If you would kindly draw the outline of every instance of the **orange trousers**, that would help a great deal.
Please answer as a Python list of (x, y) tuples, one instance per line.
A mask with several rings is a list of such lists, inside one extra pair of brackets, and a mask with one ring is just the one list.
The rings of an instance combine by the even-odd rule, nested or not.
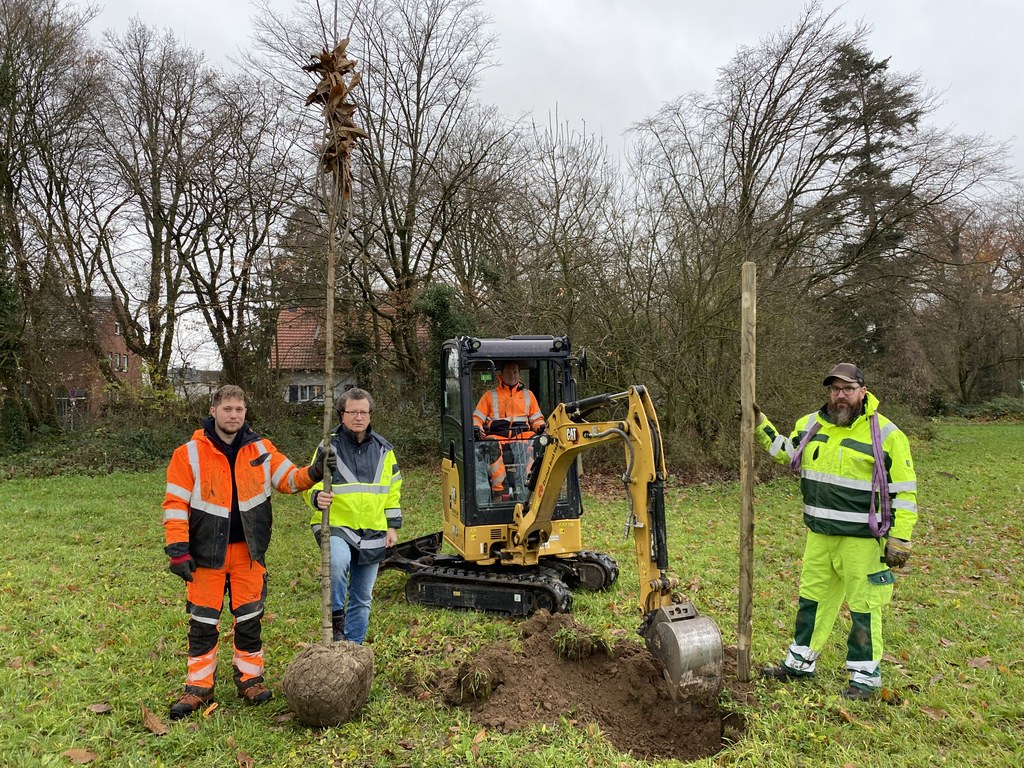
[(199, 567), (194, 573), (192, 582), (187, 583), (186, 610), (190, 615), (188, 638), (188, 666), (185, 691), (202, 694), (212, 691), (217, 663), (220, 618), (226, 592), (230, 597), (230, 610), (234, 617), (233, 667), (235, 683), (240, 690), (263, 681), (263, 655), (261, 633), (261, 623), (267, 591), (267, 570), (259, 563), (252, 560), (245, 541), (228, 544), (224, 567), (216, 569)]

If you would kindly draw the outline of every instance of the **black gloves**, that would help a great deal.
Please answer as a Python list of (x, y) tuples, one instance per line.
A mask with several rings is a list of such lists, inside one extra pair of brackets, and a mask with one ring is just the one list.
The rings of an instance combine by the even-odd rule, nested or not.
[(473, 429), (473, 437), (475, 441), (480, 441), (484, 439), (484, 435), (483, 430), (479, 427), (475, 426)]
[(168, 567), (169, 571), (180, 577), (186, 582), (193, 582), (193, 574), (196, 569), (195, 563), (191, 556), (188, 554), (170, 558)]
[(912, 548), (912, 541), (893, 538), (887, 540), (885, 551), (885, 564), (891, 568), (900, 568), (907, 564)]
[(545, 432), (546, 424), (542, 423), (534, 430), (536, 435), (540, 435), (544, 433)]
[[(314, 457), (308, 468), (309, 474), (311, 478), (315, 482), (321, 482), (324, 478), (323, 466), (324, 462), (323, 453), (323, 445), (321, 444), (318, 448)], [(332, 444), (328, 448), (327, 463), (332, 475), (337, 469), (338, 465), (337, 454)]]

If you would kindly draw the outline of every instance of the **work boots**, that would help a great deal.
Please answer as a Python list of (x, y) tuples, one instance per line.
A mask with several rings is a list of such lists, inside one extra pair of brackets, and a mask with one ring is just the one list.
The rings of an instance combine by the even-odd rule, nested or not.
[(169, 713), (169, 718), (175, 720), (184, 718), (206, 705), (212, 703), (214, 698), (212, 687), (208, 692), (199, 694), (190, 692), (183, 693), (179, 699), (171, 705)]
[(238, 689), (238, 697), (245, 699), (250, 705), (259, 705), (271, 699), (273, 695), (270, 689), (266, 687), (263, 683), (257, 683), (247, 687)]
[(335, 642), (344, 641), (344, 634), (345, 618), (344, 611), (332, 613), (332, 640)]

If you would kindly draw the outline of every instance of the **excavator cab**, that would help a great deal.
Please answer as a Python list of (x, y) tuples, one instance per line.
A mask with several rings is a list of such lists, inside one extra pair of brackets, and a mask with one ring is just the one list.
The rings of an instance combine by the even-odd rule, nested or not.
[[(575, 400), (576, 386), (573, 371), (574, 360), (568, 338), (548, 336), (515, 336), (501, 339), (457, 338), (446, 341), (442, 349), (441, 369), (443, 373), (441, 403), (442, 489), (446, 500), (444, 536), (464, 558), (472, 562), (495, 561), (509, 539), (507, 527), (512, 524), (515, 505), (526, 501), (529, 477), (538, 449), (538, 441), (543, 430), (504, 419), (480, 419), (480, 411), (496, 415), (496, 388), (506, 363), (518, 365), (520, 391), (512, 397), (523, 400), (523, 408), (549, 414), (558, 403)], [(578, 551), (581, 546), (578, 521), (583, 511), (578, 476), (575, 465), (567, 474), (553, 516), (569, 535), (561, 544), (554, 543), (546, 554), (555, 555)]]

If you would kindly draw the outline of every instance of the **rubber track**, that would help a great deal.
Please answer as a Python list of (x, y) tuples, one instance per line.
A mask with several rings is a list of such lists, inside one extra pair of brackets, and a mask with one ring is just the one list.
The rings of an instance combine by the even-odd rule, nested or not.
[(450, 584), (464, 590), (477, 584), (488, 589), (528, 590), (533, 598), (530, 602), (529, 611), (519, 613), (503, 610), (482, 608), (483, 612), (527, 616), (535, 612), (538, 591), (548, 598), (545, 602), (553, 606), (552, 613), (570, 612), (573, 600), (571, 591), (561, 580), (537, 572), (515, 573), (496, 572), (490, 569), (478, 571), (447, 566), (432, 566), (411, 573), (406, 586), (406, 596), (410, 603), (446, 608), (454, 606), (422, 600), (416, 585), (426, 583)]

